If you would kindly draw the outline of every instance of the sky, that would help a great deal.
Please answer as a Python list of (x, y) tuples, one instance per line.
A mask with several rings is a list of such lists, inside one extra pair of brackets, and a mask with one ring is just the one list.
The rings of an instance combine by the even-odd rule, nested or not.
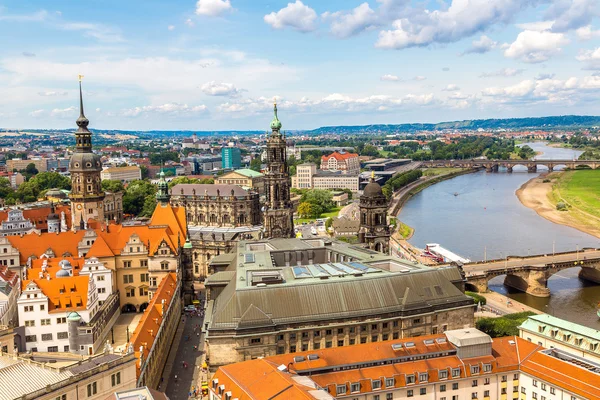
[(78, 114), (78, 74), (82, 74), (85, 109), (91, 128), (133, 130), (268, 130), (273, 104), (276, 100), (283, 129), (312, 129), (320, 126), (443, 121), (486, 118), (504, 118), (571, 114), (600, 116), (600, 0), (372, 0), (364, 1), (344, 0), (84, 0), (0, 0), (0, 128), (73, 128)]

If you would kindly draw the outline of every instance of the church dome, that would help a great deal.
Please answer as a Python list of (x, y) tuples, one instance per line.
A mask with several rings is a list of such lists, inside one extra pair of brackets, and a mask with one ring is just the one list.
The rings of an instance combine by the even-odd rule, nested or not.
[(274, 108), (274, 117), (270, 125), (272, 130), (280, 130), (282, 126), (282, 124), (279, 120), (277, 114), (277, 108), (275, 103)]
[(363, 192), (364, 197), (365, 196), (372, 197), (383, 196), (382, 188), (379, 184), (372, 180), (369, 184), (367, 184)]
[(102, 166), (101, 159), (99, 155), (92, 153), (75, 152), (72, 156), (70, 160), (70, 167), (69, 167), (71, 171), (102, 171)]

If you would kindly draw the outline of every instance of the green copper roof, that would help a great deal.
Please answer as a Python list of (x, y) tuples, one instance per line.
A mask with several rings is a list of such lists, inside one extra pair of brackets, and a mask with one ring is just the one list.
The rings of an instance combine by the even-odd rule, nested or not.
[(263, 174), (259, 172), (249, 169), (239, 169), (234, 171), (235, 172), (250, 178), (263, 176)]
[(276, 130), (277, 130), (281, 129), (282, 125), (278, 118), (277, 113), (277, 107), (275, 103), (274, 106), (274, 117), (272, 121), (271, 122), (271, 129)]
[[(553, 327), (563, 331), (572, 333), (576, 335), (580, 335), (600, 342), (600, 331), (592, 328), (567, 321), (548, 314), (542, 314), (540, 315), (536, 315), (530, 316), (527, 320), (523, 322), (520, 328), (536, 333), (542, 333), (547, 336), (550, 336), (550, 332)], [(539, 332), (540, 325), (546, 327), (543, 332)]]

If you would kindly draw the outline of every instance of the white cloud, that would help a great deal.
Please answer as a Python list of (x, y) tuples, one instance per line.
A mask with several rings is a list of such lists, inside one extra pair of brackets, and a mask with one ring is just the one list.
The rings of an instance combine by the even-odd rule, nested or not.
[(122, 111), (122, 115), (126, 117), (137, 117), (143, 115), (155, 114), (156, 113), (167, 116), (195, 116), (207, 112), (207, 108), (205, 105), (189, 106), (187, 104), (173, 103), (167, 103), (162, 105), (150, 106), (136, 107)]
[(23, 22), (40, 22), (45, 21), (48, 17), (48, 12), (44, 10), (41, 10), (31, 14), (12, 15), (8, 14), (2, 14), (2, 8), (0, 8), (0, 21)]
[(515, 76), (524, 72), (524, 69), (504, 68), (497, 71), (485, 73), (481, 73), (480, 77), (484, 78), (493, 77), (510, 77)]
[(530, 31), (526, 30), (521, 32), (513, 43), (504, 51), (504, 55), (509, 58), (518, 59), (524, 62), (531, 63), (538, 63), (546, 61), (553, 56), (561, 52), (560, 46), (568, 44), (569, 40), (561, 33), (555, 33), (547, 31)]
[(296, 0), (296, 3), (288, 3), (287, 6), (276, 12), (272, 12), (264, 16), (264, 21), (274, 29), (282, 29), (286, 27), (290, 27), (301, 32), (309, 32), (316, 29), (316, 24), (317, 14), (313, 9), (303, 4), (301, 0)]
[(218, 16), (232, 10), (230, 0), (198, 0), (196, 4), (196, 8), (195, 12), (197, 15), (212, 16)]
[(497, 42), (491, 39), (485, 35), (483, 35), (477, 40), (473, 41), (471, 46), (466, 50), (465, 49), (464, 54), (468, 54), (472, 53), (481, 54), (488, 52), (495, 48), (497, 46)]
[(427, 46), (433, 43), (451, 43), (485, 30), (495, 23), (509, 23), (519, 11), (533, 4), (536, 0), (453, 0), (449, 7), (436, 10), (412, 10), (412, 14), (393, 21), (393, 29), (381, 31), (376, 46), (381, 48), (394, 49), (401, 49), (409, 47)]
[(600, 47), (593, 50), (581, 50), (576, 58), (577, 60), (586, 64), (584, 69), (593, 70), (600, 70)]
[(443, 87), (442, 91), (457, 91), (461, 89), (455, 84), (449, 84), (444, 88)]
[(555, 21), (551, 20), (549, 21), (540, 21), (524, 23), (516, 24), (516, 26), (522, 30), (537, 31), (543, 31), (550, 30)]
[(171, 31), (175, 30), (175, 26), (173, 25), (169, 25), (167, 29), (170, 31)]
[(56, 108), (54, 109), (50, 112), (50, 116), (53, 117), (63, 118), (76, 115), (77, 109), (75, 106), (72, 106), (67, 108), (61, 109)]
[(40, 110), (36, 110), (31, 112), (30, 111), (28, 115), (35, 118), (38, 118), (44, 115), (45, 114), (45, 110), (41, 109), (38, 109)]
[(412, 79), (416, 81), (421, 81), (426, 80), (426, 77), (422, 76), (416, 76)]
[(393, 75), (389, 74), (384, 74), (386, 75), (381, 76), (380, 80), (385, 81), (399, 81), (399, 80), (398, 76)]
[(600, 30), (593, 30), (591, 26), (587, 25), (576, 30), (576, 35), (580, 40), (584, 40), (585, 41), (600, 37)]
[(58, 96), (65, 96), (69, 93), (66, 91), (45, 91), (41, 92), (38, 92), (38, 95), (43, 96), (47, 96), (51, 97)]
[(552, 32), (565, 32), (585, 26), (590, 24), (593, 18), (599, 15), (598, 0), (554, 0), (546, 13), (546, 17), (554, 20), (552, 27)]
[(69, 22), (58, 24), (58, 28), (67, 31), (82, 31), (85, 36), (94, 38), (101, 42), (123, 42), (124, 40), (119, 31), (113, 28), (100, 24), (80, 22)]
[(188, 18), (185, 22), (185, 24), (189, 27), (194, 27), (195, 25), (194, 21), (190, 18)]
[(346, 38), (361, 32), (369, 28), (376, 26), (379, 22), (379, 17), (373, 9), (371, 9), (368, 3), (364, 2), (350, 11), (346, 12), (340, 11), (332, 13), (327, 12), (322, 15), (325, 20), (331, 20), (331, 25), (330, 30), (333, 35), (339, 38)]
[(206, 94), (212, 96), (235, 96), (239, 94), (240, 90), (236, 88), (233, 84), (229, 83), (225, 83), (212, 81), (206, 83), (201, 86), (201, 90)]

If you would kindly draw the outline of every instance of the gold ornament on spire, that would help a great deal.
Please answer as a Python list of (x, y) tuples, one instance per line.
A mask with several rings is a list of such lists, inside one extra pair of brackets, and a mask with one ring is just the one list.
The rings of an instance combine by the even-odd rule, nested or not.
[(371, 179), (374, 179), (375, 177), (374, 170), (372, 170), (371, 173)]
[(83, 77), (84, 79), (84, 75), (80, 74), (78, 74), (78, 81), (81, 82), (82, 80)]

